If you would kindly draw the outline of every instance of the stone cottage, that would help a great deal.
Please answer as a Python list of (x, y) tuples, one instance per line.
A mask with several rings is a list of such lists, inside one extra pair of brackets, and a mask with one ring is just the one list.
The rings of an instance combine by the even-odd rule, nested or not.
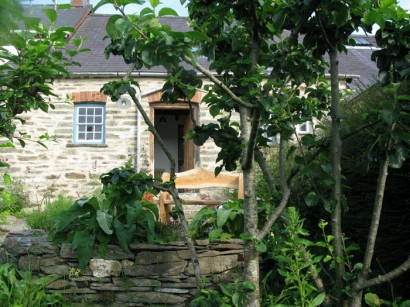
[[(105, 82), (121, 78), (128, 68), (121, 57), (111, 57), (107, 60), (104, 56), (104, 49), (108, 42), (103, 40), (108, 15), (93, 14), (90, 6), (81, 1), (71, 0), (74, 9), (63, 10), (59, 15), (59, 23), (77, 28), (74, 37), (87, 37), (83, 47), (90, 48), (90, 52), (80, 54), (76, 59), (82, 67), (70, 66), (71, 77), (54, 83), (54, 90), (61, 98), (69, 96), (69, 103), (64, 99), (51, 101), (56, 107), (48, 113), (35, 111), (25, 115), (27, 120), (22, 129), (31, 135), (39, 135), (47, 132), (55, 140), (47, 143), (48, 150), (35, 143), (27, 144), (26, 148), (18, 148), (6, 151), (2, 149), (1, 158), (7, 158), (11, 166), (9, 171), (15, 179), (20, 179), (29, 191), (34, 202), (39, 204), (48, 193), (72, 195), (76, 197), (91, 194), (97, 187), (100, 174), (125, 163), (129, 158), (133, 156), (136, 168), (158, 174), (169, 168), (168, 163), (130, 98), (125, 95), (117, 102), (113, 102), (99, 91)], [(213, 168), (218, 150), (211, 140), (199, 148), (190, 141), (185, 141), (183, 136), (191, 126), (189, 106), (181, 101), (171, 105), (160, 102), (161, 91), (166, 75), (165, 68), (155, 67), (149, 70), (144, 68), (134, 74), (138, 79), (141, 90), (138, 96), (146, 111), (178, 162), (178, 171), (188, 170), (200, 165), (205, 168)], [(373, 48), (371, 39), (362, 39), (357, 42), (362, 46), (349, 48), (348, 55), (341, 55), (340, 73), (345, 87), (355, 82), (368, 83), (377, 70), (370, 58)], [(199, 123), (206, 123), (213, 120), (205, 105), (200, 104), (204, 93), (199, 91), (192, 100), (194, 104), (193, 115)], [(189, 30), (184, 17), (165, 17), (162, 22), (169, 24), (176, 30)], [(42, 16), (41, 7), (34, 5), (30, 7), (32, 16)], [(299, 126), (299, 133), (309, 133), (309, 124)], [(201, 64), (208, 68), (207, 60), (200, 58)]]

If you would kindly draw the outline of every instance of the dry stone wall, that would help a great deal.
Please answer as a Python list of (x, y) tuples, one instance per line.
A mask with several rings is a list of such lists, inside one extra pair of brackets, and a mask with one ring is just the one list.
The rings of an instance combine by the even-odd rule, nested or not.
[[(84, 270), (78, 269), (78, 262), (70, 244), (63, 244), (59, 250), (48, 239), (47, 235), (44, 231), (30, 230), (31, 231), (9, 233), (3, 243), (3, 247), (0, 253), (0, 263), (16, 263), (19, 269), (30, 270), (34, 276), (39, 276), (51, 274), (58, 274), (63, 277), (48, 285), (48, 291), (58, 291), (66, 296), (74, 304), (92, 306), (104, 304), (131, 306), (188, 306), (194, 295), (196, 286), (193, 270), (188, 250), (181, 241), (165, 245), (157, 245), (136, 243), (130, 245), (130, 253), (124, 252), (119, 246), (109, 245), (105, 259), (101, 259), (96, 248), (88, 267)], [(210, 244), (207, 240), (198, 240), (196, 247), (198, 254), (201, 271), (204, 277), (208, 277), (207, 287), (213, 287), (220, 282), (233, 280), (238, 276), (243, 264), (243, 245), (241, 240), (231, 240), (226, 242)]]

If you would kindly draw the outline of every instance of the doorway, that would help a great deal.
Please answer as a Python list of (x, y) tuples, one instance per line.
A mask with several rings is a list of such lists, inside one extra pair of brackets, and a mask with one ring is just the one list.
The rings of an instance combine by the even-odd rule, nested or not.
[[(191, 118), (191, 111), (187, 103), (177, 103), (172, 105), (160, 103), (151, 103), (150, 116), (154, 126), (165, 143), (168, 149), (174, 158), (176, 163), (176, 172), (182, 172), (193, 168), (199, 163), (199, 152), (197, 148), (191, 140), (185, 140), (184, 137), (193, 126)], [(170, 162), (157, 140), (151, 133), (150, 142), (150, 156), (155, 178), (160, 178), (163, 172), (170, 172)], [(198, 107), (196, 103), (192, 109), (195, 120), (198, 115)]]

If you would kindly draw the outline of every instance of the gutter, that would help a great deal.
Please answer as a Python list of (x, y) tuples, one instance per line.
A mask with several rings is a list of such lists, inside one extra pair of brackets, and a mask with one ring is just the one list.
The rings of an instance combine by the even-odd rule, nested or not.
[[(119, 78), (125, 76), (127, 72), (94, 72), (96, 73), (91, 72), (87, 73), (76, 72), (72, 73), (71, 71), (70, 76), (75, 79), (80, 78), (115, 78), (115, 77)], [(166, 72), (135, 72), (130, 75), (133, 77), (146, 77), (163, 78), (169, 76), (170, 74)], [(362, 75), (352, 74), (339, 74), (339, 78), (342, 80), (355, 79), (359, 79)], [(330, 74), (325, 74), (325, 76), (328, 80), (330, 78)], [(197, 76), (205, 76), (201, 73), (198, 73)], [(219, 75), (215, 73), (213, 74), (219, 76)], [(145, 92), (143, 96), (147, 95)]]

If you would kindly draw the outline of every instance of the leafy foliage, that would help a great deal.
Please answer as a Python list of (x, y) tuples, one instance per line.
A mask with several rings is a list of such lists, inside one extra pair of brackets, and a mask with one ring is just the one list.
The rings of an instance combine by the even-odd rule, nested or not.
[(200, 292), (191, 303), (190, 306), (193, 307), (219, 306), (226, 307), (231, 306), (240, 307), (244, 306), (244, 293), (255, 291), (255, 285), (248, 282), (237, 279), (232, 283), (227, 284), (223, 283), (219, 284), (219, 290), (212, 289), (208, 289), (202, 288)]
[[(72, 60), (77, 53), (87, 51), (81, 48), (82, 41), (77, 39), (73, 42), (77, 49), (66, 49), (66, 36), (73, 33), (75, 29), (68, 27), (56, 27), (57, 11), (46, 7), (44, 12), (49, 20), (50, 26), (42, 25), (39, 18), (27, 17), (23, 16), (21, 7), (17, 1), (3, 0), (0, 6), (0, 12), (2, 19), (0, 30), (0, 73), (2, 77), (0, 81), (0, 135), (9, 139), (11, 147), (13, 139), (17, 139), (21, 145), (25, 147), (25, 139), (30, 138), (22, 131), (16, 131), (17, 122), (24, 123), (25, 121), (19, 114), (33, 110), (41, 110), (45, 112), (54, 107), (50, 102), (52, 96), (56, 97), (52, 89), (54, 81), (68, 76), (67, 66), (80, 64)], [(43, 141), (49, 138), (47, 133), (39, 137), (38, 143), (44, 146)], [(22, 31), (13, 31), (20, 28), (24, 24)]]
[(207, 235), (210, 241), (218, 240), (223, 241), (233, 237), (238, 238), (244, 229), (243, 220), (243, 200), (229, 200), (226, 203), (216, 208), (209, 208), (205, 207), (200, 210), (190, 224), (189, 229), (189, 235), (194, 238), (203, 238)]
[(142, 172), (137, 173), (129, 163), (123, 167), (114, 169), (100, 176), (103, 187), (104, 200), (100, 200), (96, 197), (78, 200), (66, 211), (62, 212), (57, 221), (56, 229), (50, 236), (55, 243), (70, 242), (79, 259), (80, 268), (84, 268), (89, 261), (92, 255), (94, 244), (97, 243), (100, 256), (104, 257), (108, 242), (118, 243), (124, 251), (129, 251), (128, 244), (134, 240), (152, 243), (161, 241), (155, 231), (159, 213), (156, 205), (143, 199), (144, 192), (157, 193), (153, 188), (153, 177)]
[(46, 306), (63, 306), (65, 300), (63, 295), (57, 292), (50, 294), (46, 294), (46, 286), (50, 283), (60, 278), (61, 276), (54, 274), (41, 277), (32, 280), (30, 272), (18, 270), (13, 265), (7, 264), (0, 264), (0, 306), (7, 306), (37, 307)]
[(25, 215), (25, 219), (27, 223), (31, 229), (42, 229), (48, 232), (54, 229), (57, 218), (62, 215), (64, 211), (68, 210), (72, 205), (74, 200), (70, 197), (66, 197), (62, 195), (58, 195), (57, 199), (50, 202), (46, 202), (45, 207), (43, 211), (32, 211), (26, 214)]
[[(299, 306), (320, 306), (323, 302), (325, 297), (325, 293), (321, 293), (311, 282), (312, 275), (317, 273), (321, 270), (311, 271), (310, 267), (319, 263), (323, 258), (323, 256), (314, 257), (308, 253), (310, 260), (306, 262), (304, 253), (306, 252), (305, 248), (314, 246), (314, 243), (305, 238), (310, 234), (303, 227), (303, 220), (301, 220), (295, 207), (289, 207), (285, 218), (285, 226), (280, 235), (274, 238), (273, 248), (269, 251), (277, 264), (277, 270), (279, 274), (283, 279), (285, 284), (284, 289), (275, 298), (271, 297), (270, 300), (272, 305), (281, 304), (289, 304)], [(275, 292), (279, 289), (274, 289)]]

